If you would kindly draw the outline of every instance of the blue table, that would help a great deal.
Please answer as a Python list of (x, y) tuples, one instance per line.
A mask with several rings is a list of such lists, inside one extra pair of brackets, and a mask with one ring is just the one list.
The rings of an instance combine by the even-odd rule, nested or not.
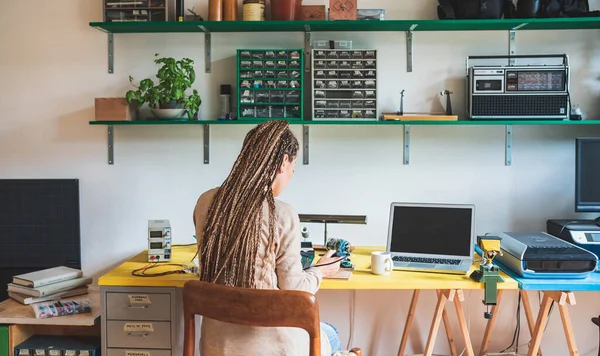
[[(541, 355), (540, 345), (544, 330), (548, 322), (549, 310), (553, 302), (556, 302), (559, 310), (569, 350), (571, 356), (579, 355), (576, 344), (569, 313), (568, 306), (575, 304), (575, 297), (573, 292), (578, 291), (600, 291), (600, 273), (592, 273), (587, 277), (583, 279), (556, 279), (534, 278), (525, 278), (520, 276), (499, 262), (495, 260), (492, 262), (499, 267), (502, 271), (518, 282), (519, 292), (523, 300), (523, 304), (532, 338), (528, 354), (528, 356)], [(492, 319), (489, 320), (485, 331), (480, 354), (481, 355), (487, 352), (487, 347), (495, 319), (495, 316), (500, 303), (503, 290), (498, 290), (497, 304), (492, 309)], [(537, 319), (534, 326), (527, 291), (541, 291), (543, 294), (542, 304), (538, 313)], [(481, 250), (477, 247), (476, 252), (481, 256)]]

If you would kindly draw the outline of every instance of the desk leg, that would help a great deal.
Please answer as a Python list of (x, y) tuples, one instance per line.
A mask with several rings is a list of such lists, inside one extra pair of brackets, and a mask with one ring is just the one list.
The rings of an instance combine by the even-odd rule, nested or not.
[[(535, 326), (531, 309), (529, 298), (526, 290), (520, 290), (519, 292), (521, 296), (523, 306), (525, 313), (529, 331), (532, 338), (533, 339), (534, 332)], [(538, 351), (538, 356), (542, 356), (542, 353), (541, 346)]]
[(487, 322), (485, 331), (481, 346), (479, 355), (482, 356), (487, 353), (490, 339), (495, 323), (497, 315), (500, 305), (503, 293), (503, 289), (498, 289), (497, 296), (497, 304), (491, 307), (492, 318)]
[[(452, 356), (458, 356), (451, 329), (451, 327), (445, 307), (442, 313), (442, 317), (444, 324), (445, 329), (451, 353)], [(437, 291), (438, 299), (439, 297), (440, 291)]]
[(456, 310), (457, 316), (462, 334), (467, 356), (474, 356), (474, 352), (472, 347), (472, 343), (470, 337), (468, 327), (463, 310), (462, 303), (464, 300), (464, 294), (462, 290), (457, 290), (456, 294), (458, 298), (455, 297), (454, 302)]
[(455, 294), (456, 290), (440, 290), (438, 296), (438, 300), (429, 333), (428, 338), (425, 349), (424, 356), (430, 356), (432, 355), (435, 342), (439, 328), (446, 300), (453, 301)]
[(420, 292), (420, 290), (414, 290), (409, 310), (407, 316), (403, 333), (400, 346), (398, 353), (398, 356), (404, 356), (404, 352), (406, 345), (408, 337), (412, 324), (414, 318), (414, 314), (416, 306)]
[[(405, 324), (405, 326), (402, 337), (400, 347), (398, 352), (398, 356), (403, 356), (405, 350), (408, 337), (411, 329), (415, 311), (418, 299), (420, 294), (420, 290), (414, 290), (409, 310)], [(442, 312), (442, 316), (444, 323), (447, 336), (452, 356), (456, 356), (458, 355), (452, 334), (450, 324), (445, 307)], [(441, 292), (437, 291), (438, 299)]]
[(545, 291), (543, 298), (542, 305), (539, 311), (531, 344), (528, 354), (530, 356), (537, 354), (540, 346), (543, 333), (548, 321), (548, 313), (552, 301), (557, 303), (561, 316), (563, 326), (569, 349), (570, 356), (579, 355), (576, 344), (568, 311), (568, 305), (575, 305), (575, 300), (573, 292), (553, 291)]
[(432, 355), (436, 337), (439, 330), (439, 326), (443, 318), (444, 312), (445, 302), (450, 301), (455, 303), (456, 311), (464, 342), (467, 356), (474, 356), (471, 342), (462, 306), (462, 301), (464, 301), (464, 295), (462, 290), (438, 290), (438, 300), (429, 333), (424, 355), (428, 356)]

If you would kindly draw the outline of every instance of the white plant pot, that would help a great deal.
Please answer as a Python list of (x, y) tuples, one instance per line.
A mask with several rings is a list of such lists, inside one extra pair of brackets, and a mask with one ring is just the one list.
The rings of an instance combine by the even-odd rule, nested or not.
[(180, 120), (184, 118), (187, 118), (187, 110), (185, 109), (151, 109), (152, 114), (158, 119), (161, 120)]

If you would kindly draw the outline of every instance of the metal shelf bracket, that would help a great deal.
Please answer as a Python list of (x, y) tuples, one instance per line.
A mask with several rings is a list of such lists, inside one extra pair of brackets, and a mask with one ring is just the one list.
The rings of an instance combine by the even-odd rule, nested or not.
[(512, 164), (512, 145), (513, 133), (513, 129), (512, 125), (506, 125), (505, 144), (505, 165), (507, 166), (511, 166)]
[(203, 139), (204, 157), (204, 164), (209, 164), (210, 152), (210, 125), (206, 124), (205, 124), (203, 129), (204, 133)]
[(108, 45), (108, 73), (110, 74), (114, 73), (114, 38), (113, 33), (107, 33)]
[(303, 164), (308, 166), (309, 162), (309, 126), (307, 125), (303, 125)]
[(305, 72), (310, 72), (310, 68), (311, 48), (311, 33), (310, 26), (305, 24), (304, 49), (305, 54), (304, 52), (305, 57), (304, 61), (305, 67)]
[(407, 32), (406, 30), (406, 35), (407, 57), (407, 72), (412, 72), (413, 66), (413, 30), (419, 25), (413, 24)]
[(113, 166), (114, 162), (114, 140), (113, 125), (109, 125), (108, 128), (108, 164)]
[(205, 73), (211, 73), (211, 34), (209, 30), (204, 26), (202, 25), (197, 26), (204, 32), (205, 42), (204, 50), (205, 52)]
[[(515, 55), (516, 53), (516, 31), (521, 28), (529, 24), (527, 23), (523, 23), (511, 29), (508, 34), (509, 35), (508, 42), (508, 52), (509, 56)], [(511, 57), (509, 60), (509, 65), (511, 66), (515, 64), (515, 60)]]
[(404, 165), (408, 165), (409, 163), (410, 149), (410, 135), (411, 129), (410, 125), (404, 125), (404, 144), (403, 142), (404, 152), (403, 163)]

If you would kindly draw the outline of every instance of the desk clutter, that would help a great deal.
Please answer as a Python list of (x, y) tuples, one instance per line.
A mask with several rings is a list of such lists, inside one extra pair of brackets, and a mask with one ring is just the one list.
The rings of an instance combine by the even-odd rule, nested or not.
[(83, 271), (63, 266), (59, 266), (14, 276), (12, 283), (9, 283), (7, 287), (9, 297), (21, 304), (26, 305), (31, 305), (36, 318), (46, 318), (85, 313), (90, 313), (92, 308), (91, 303), (88, 299), (82, 297), (78, 298), (70, 298), (88, 294), (88, 287), (92, 282), (92, 278), (83, 276)]

